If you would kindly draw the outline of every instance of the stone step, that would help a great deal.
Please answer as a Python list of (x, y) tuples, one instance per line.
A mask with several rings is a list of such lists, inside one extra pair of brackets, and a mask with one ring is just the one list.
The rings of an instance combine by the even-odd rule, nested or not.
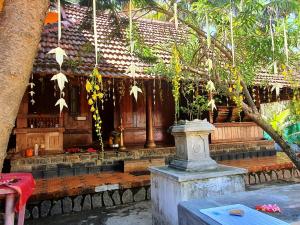
[(105, 171), (121, 171), (122, 167), (120, 162), (112, 164), (106, 165), (97, 165), (92, 162), (88, 162), (90, 163), (75, 163), (72, 165), (62, 164), (50, 165), (52, 166), (42, 165), (34, 167), (33, 166), (32, 173), (34, 178), (37, 179), (47, 179), (57, 177), (75, 176), (79, 175), (90, 174), (94, 174), (99, 173)]
[(272, 149), (265, 149), (267, 150), (248, 151), (240, 151), (222, 152), (212, 152), (211, 155), (212, 158), (217, 161), (231, 160), (235, 160), (251, 158), (259, 158), (264, 157), (275, 156), (276, 154), (276, 150)]
[(143, 171), (147, 171), (149, 167), (154, 166), (165, 166), (165, 158), (163, 157), (157, 157), (155, 158), (141, 159), (137, 159), (133, 160), (133, 159), (128, 160), (124, 160), (123, 172), (129, 173), (132, 172)]

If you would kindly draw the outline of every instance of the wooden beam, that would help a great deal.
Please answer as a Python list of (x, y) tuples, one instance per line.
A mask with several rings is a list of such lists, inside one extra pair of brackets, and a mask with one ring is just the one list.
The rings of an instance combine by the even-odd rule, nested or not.
[(152, 85), (153, 81), (149, 80), (150, 81), (146, 81), (146, 86), (145, 90), (146, 94), (146, 141), (144, 147), (147, 148), (155, 148), (156, 146), (154, 139), (154, 135), (153, 118), (153, 104)]

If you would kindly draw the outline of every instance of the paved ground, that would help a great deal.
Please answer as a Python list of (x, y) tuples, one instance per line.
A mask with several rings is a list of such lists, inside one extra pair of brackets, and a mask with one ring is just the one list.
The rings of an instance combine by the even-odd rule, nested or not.
[[(143, 201), (145, 202), (136, 203), (125, 206), (124, 205), (116, 207), (105, 209), (93, 210), (84, 212), (67, 214), (65, 215), (55, 216), (34, 220), (29, 220), (25, 222), (25, 225), (90, 225), (152, 225), (151, 212), (151, 201)], [(289, 184), (300, 183), (299, 179), (295, 180), (270, 182), (262, 184), (248, 186), (247, 189), (249, 191), (257, 190), (268, 187), (273, 187), (284, 186)]]
[(136, 203), (131, 205), (125, 206), (116, 207), (108, 209), (93, 210), (85, 212), (68, 214), (64, 215), (56, 216), (40, 219), (26, 221), (24, 225), (152, 225), (151, 205), (151, 201), (143, 201), (145, 202)]

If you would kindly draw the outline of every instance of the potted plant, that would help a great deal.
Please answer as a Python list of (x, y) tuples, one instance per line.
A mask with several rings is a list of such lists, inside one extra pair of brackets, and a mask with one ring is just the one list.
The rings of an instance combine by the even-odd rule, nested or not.
[(216, 123), (222, 123), (227, 122), (230, 118), (230, 107), (228, 106), (217, 106), (217, 114), (215, 120)]

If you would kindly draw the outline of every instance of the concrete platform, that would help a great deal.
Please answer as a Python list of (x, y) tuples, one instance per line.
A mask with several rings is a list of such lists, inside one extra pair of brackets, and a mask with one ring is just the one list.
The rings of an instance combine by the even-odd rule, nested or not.
[(247, 170), (240, 168), (236, 168), (222, 165), (218, 165), (217, 168), (204, 171), (181, 171), (167, 166), (163, 167), (150, 168), (151, 174), (151, 197), (152, 203), (153, 225), (178, 225), (178, 216), (177, 207), (180, 202), (195, 199), (204, 199), (208, 197), (218, 196), (226, 194), (245, 191), (245, 183), (243, 177), (247, 172)]
[(199, 210), (209, 208), (235, 204), (242, 204), (254, 209), (256, 205), (263, 204), (277, 204), (281, 209), (283, 213), (275, 213), (270, 215), (273, 216), (288, 223), (295, 224), (300, 224), (300, 200), (299, 196), (300, 190), (300, 184), (293, 185), (283, 186), (277, 187), (267, 188), (256, 191), (245, 192), (241, 193), (236, 193), (219, 197), (211, 198), (204, 200), (193, 200), (185, 202), (180, 203), (178, 207), (179, 225), (221, 225), (200, 212)]

